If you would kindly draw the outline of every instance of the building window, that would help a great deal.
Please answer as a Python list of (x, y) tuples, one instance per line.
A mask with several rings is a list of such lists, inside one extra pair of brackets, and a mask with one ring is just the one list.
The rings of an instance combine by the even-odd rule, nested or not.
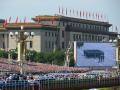
[(85, 34), (85, 41), (87, 41), (87, 34)]
[(64, 49), (64, 42), (62, 42), (62, 49)]
[(73, 34), (73, 41), (75, 41), (75, 34)]
[(79, 35), (79, 39), (81, 42), (81, 35)]
[(55, 38), (57, 36), (56, 32), (55, 34)]
[(80, 28), (83, 28), (83, 24), (80, 24)]
[(5, 49), (5, 43), (3, 41), (3, 49)]
[(4, 39), (4, 34), (2, 35), (3, 37)]
[(72, 25), (74, 28), (74, 23)]
[(46, 49), (48, 44), (46, 40), (45, 42), (45, 47)]
[(58, 24), (59, 27), (61, 25), (59, 21)]
[(63, 27), (65, 25), (64, 21), (63, 23)]
[(49, 38), (50, 36), (50, 31), (49, 33)]
[(30, 42), (30, 48), (34, 47), (33, 46), (33, 44), (31, 40)]
[(54, 23), (53, 19), (52, 22), (51, 20), (52, 24)]
[(91, 35), (89, 33), (88, 38), (88, 40), (91, 41)]
[(52, 38), (54, 36), (52, 31)]
[(49, 48), (51, 48), (51, 42), (49, 40)]
[(54, 48), (54, 42), (52, 42), (52, 48)]
[(47, 36), (47, 32), (45, 32), (45, 36)]
[(62, 31), (62, 36), (64, 39), (64, 31)]
[(76, 33), (76, 41), (78, 41), (78, 35)]
[(94, 41), (94, 35), (92, 35), (92, 41)]

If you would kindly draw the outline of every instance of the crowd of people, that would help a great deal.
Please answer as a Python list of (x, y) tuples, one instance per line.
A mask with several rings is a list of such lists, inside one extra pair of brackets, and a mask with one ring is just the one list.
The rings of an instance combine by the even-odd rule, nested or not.
[[(49, 72), (60, 71), (64, 71), (79, 72), (86, 72), (90, 70), (87, 68), (72, 67), (62, 66), (47, 64), (38, 63), (32, 62), (28, 62), (26, 61), (23, 66), (24, 71), (27, 72), (32, 72), (30, 73), (35, 72)], [(19, 63), (16, 61), (12, 61), (14, 60), (10, 61), (6, 60), (8, 59), (1, 59), (0, 62), (0, 70), (7, 71), (5, 70), (10, 71), (12, 71), (19, 72), (20, 68)]]

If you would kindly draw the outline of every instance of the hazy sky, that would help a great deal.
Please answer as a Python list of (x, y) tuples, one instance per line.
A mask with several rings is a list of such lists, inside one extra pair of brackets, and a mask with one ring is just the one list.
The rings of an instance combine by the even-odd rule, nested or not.
[(117, 25), (120, 30), (120, 0), (0, 0), (0, 18), (5, 18), (5, 19), (10, 17), (10, 16), (12, 17), (12, 21), (14, 21), (17, 16), (21, 19), (24, 19), (22, 18), (27, 17), (27, 19), (31, 19), (29, 18), (39, 15), (53, 15), (58, 13), (58, 8), (59, 6), (69, 9), (73, 9), (77, 11), (77, 10), (81, 10), (90, 12), (94, 12), (106, 15), (109, 20), (110, 23), (114, 25), (115, 28), (115, 25), (116, 27)]

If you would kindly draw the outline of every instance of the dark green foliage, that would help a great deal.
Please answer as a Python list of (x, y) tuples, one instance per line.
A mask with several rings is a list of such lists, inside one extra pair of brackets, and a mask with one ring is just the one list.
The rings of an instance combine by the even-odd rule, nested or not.
[(35, 57), (37, 54), (37, 52), (33, 50), (31, 51), (32, 50), (27, 50), (26, 53), (26, 60), (35, 61)]
[[(65, 59), (65, 55), (64, 51), (57, 50), (54, 52), (47, 52), (45, 53), (41, 52), (37, 52), (33, 50), (34, 51), (28, 50), (26, 52), (26, 60), (29, 61), (43, 63), (53, 64), (58, 65), (64, 65)], [(10, 57), (13, 59), (17, 59), (17, 49), (13, 49), (9, 50), (9, 52), (2, 50), (0, 50), (0, 57), (3, 58), (8, 58), (8, 54), (10, 54)], [(74, 66), (74, 62), (73, 53), (71, 53), (70, 58), (70, 66)]]
[(71, 67), (72, 65), (72, 68), (75, 64), (74, 59), (74, 55), (73, 51), (70, 55), (70, 61), (69, 66)]
[(44, 53), (38, 52), (37, 51), (35, 58), (36, 63), (37, 62), (44, 63), (46, 62), (45, 59)]
[(0, 57), (3, 58), (8, 58), (8, 52), (3, 50), (0, 50)]
[(65, 64), (64, 63), (65, 54), (64, 51), (55, 51), (54, 54), (54, 64), (61, 65)]
[(18, 56), (17, 51), (17, 49), (12, 49), (10, 50), (9, 51), (10, 57), (13, 59), (17, 59), (17, 54)]

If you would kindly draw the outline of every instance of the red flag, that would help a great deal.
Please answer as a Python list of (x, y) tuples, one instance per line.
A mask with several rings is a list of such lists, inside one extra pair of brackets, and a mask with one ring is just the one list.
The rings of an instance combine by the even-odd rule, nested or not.
[(89, 18), (91, 18), (91, 13), (89, 11)]
[(102, 20), (103, 20), (103, 16), (102, 13), (100, 17), (101, 19)]
[(71, 8), (70, 10), (70, 16), (71, 14)]
[(105, 15), (104, 16), (104, 21), (108, 20), (107, 19)]
[(20, 18), (20, 22), (21, 24), (21, 20)]
[(59, 15), (60, 13), (60, 6), (59, 8)]
[(62, 14), (64, 14), (64, 9), (62, 7)]
[(38, 16), (37, 18), (37, 22), (39, 23), (40, 22), (40, 18)]
[(52, 25), (54, 22), (54, 16), (52, 19)]
[(7, 23), (7, 18), (3, 24), (3, 27), (6, 27)]
[(11, 15), (9, 18), (9, 24), (11, 20)]
[(66, 9), (66, 16), (67, 14), (67, 7)]
[(78, 15), (78, 10), (77, 12), (77, 17)]
[(99, 13), (98, 15), (98, 21), (99, 19)]
[(93, 20), (94, 18), (94, 11), (92, 14)]
[(74, 8), (73, 10), (73, 16), (74, 14)]
[(98, 16), (96, 12), (96, 20)]
[(88, 16), (88, 12), (86, 10), (86, 20)]
[(15, 22), (16, 23), (18, 23), (18, 15)]
[(112, 24), (112, 33), (114, 31), (113, 26)]
[(115, 31), (118, 32), (118, 29), (116, 25)]
[(26, 23), (26, 16), (24, 19), (24, 23)]
[(80, 18), (81, 16), (81, 10), (80, 12)]
[(83, 18), (84, 16), (84, 10), (83, 12)]

